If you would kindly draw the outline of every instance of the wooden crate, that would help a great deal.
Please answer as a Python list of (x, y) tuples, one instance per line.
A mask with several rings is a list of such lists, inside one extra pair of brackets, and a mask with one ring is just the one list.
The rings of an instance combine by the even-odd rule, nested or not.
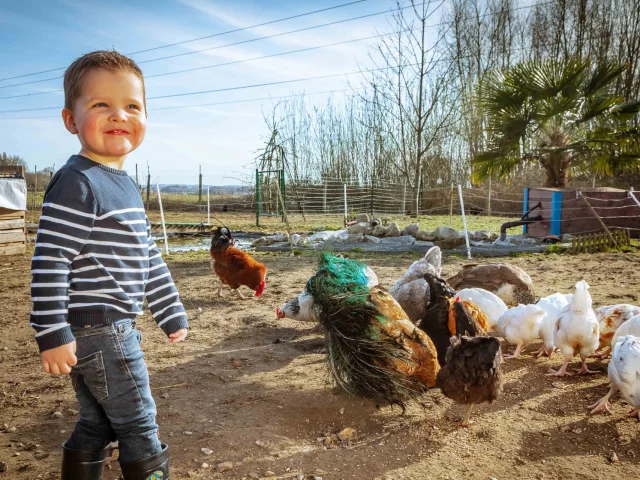
[[(22, 210), (11, 210), (0, 207), (0, 256), (22, 254), (26, 254), (26, 212)], [(15, 177), (15, 174), (24, 175), (24, 167), (20, 166), (0, 166), (0, 182), (5, 177)]]
[(630, 229), (614, 229), (609, 231), (615, 242), (612, 241), (610, 236), (604, 231), (592, 233), (575, 235), (572, 239), (572, 244), (569, 252), (574, 254), (583, 252), (588, 253), (593, 253), (613, 248), (615, 248), (616, 244), (620, 247), (630, 245), (631, 241)]

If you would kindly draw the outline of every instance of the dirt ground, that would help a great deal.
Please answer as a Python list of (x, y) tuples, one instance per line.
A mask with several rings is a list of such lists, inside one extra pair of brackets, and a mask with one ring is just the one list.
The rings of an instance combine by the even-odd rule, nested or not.
[[(239, 301), (227, 291), (221, 300), (214, 295), (213, 276), (205, 255), (172, 255), (168, 262), (190, 317), (191, 330), (186, 343), (171, 346), (147, 315), (139, 323), (158, 411), (161, 439), (170, 445), (173, 479), (199, 478), (446, 479), (569, 479), (638, 478), (640, 424), (625, 417), (629, 406), (616, 396), (611, 416), (589, 416), (585, 407), (607, 393), (606, 361), (592, 360), (589, 367), (603, 371), (600, 375), (560, 379), (544, 376), (549, 368), (561, 365), (561, 355), (538, 361), (530, 355), (538, 345), (529, 348), (522, 359), (505, 361), (506, 381), (504, 395), (495, 404), (476, 407), (470, 429), (460, 429), (454, 424), (464, 410), (433, 389), (425, 398), (424, 407), (412, 404), (403, 417), (398, 408), (380, 408), (365, 400), (349, 397), (333, 388), (322, 358), (323, 338), (308, 325), (275, 318), (274, 308), (298, 293), (314, 270), (314, 257), (265, 254), (259, 257), (270, 267), (266, 292), (260, 300)], [(77, 406), (68, 378), (43, 375), (29, 322), (29, 256), (0, 258), (0, 298), (3, 332), (0, 338), (0, 461), (7, 465), (0, 478), (15, 479), (58, 478), (62, 444), (74, 426)], [(507, 259), (523, 268), (533, 277), (539, 297), (557, 291), (570, 292), (578, 279), (588, 280), (596, 306), (618, 303), (638, 303), (640, 269), (617, 254), (573, 256), (539, 255)], [(416, 256), (359, 256), (377, 272), (383, 285), (390, 287)], [(318, 439), (350, 427), (356, 432), (352, 440), (325, 446)], [(445, 275), (455, 274), (463, 260), (446, 258)], [(116, 461), (104, 472), (106, 480), (120, 477)], [(232, 462), (232, 469), (220, 474), (215, 467), (222, 462)], [(613, 451), (618, 460), (609, 461)]]

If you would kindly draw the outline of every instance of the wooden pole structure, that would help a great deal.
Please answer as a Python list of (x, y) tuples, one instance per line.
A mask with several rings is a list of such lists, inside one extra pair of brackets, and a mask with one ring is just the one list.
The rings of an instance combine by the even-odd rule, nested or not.
[(454, 188), (452, 183), (450, 190), (450, 199), (449, 218), (449, 225), (451, 228), (452, 224), (452, 220), (453, 206), (454, 193), (453, 190)]
[(201, 164), (199, 167), (199, 189), (198, 204), (201, 205), (202, 195), (202, 173)]
[(344, 194), (344, 224), (346, 228), (347, 222), (347, 188), (346, 184), (343, 184)]
[(140, 190), (140, 186), (138, 174), (138, 165), (136, 162), (135, 166), (136, 174), (136, 185)]
[(283, 192), (281, 191), (280, 182), (276, 182), (278, 197), (280, 199), (280, 203), (282, 207), (283, 220), (286, 225), (288, 235), (289, 239), (291, 253), (292, 257), (294, 255), (293, 248), (293, 243), (291, 229), (286, 210), (286, 208), (283, 196)]
[(207, 206), (208, 220), (207, 224), (210, 225), (211, 225), (210, 220), (211, 220), (210, 209), (210, 188), (208, 185), (207, 192)]
[(465, 213), (461, 186), (459, 183), (458, 188), (459, 197), (462, 215), (464, 231), (466, 244), (467, 254), (468, 259), (472, 259), (471, 254), (469, 239), (467, 226)]
[(149, 167), (148, 168), (147, 186), (146, 189), (146, 208), (148, 211), (149, 207), (150, 187), (150, 181), (151, 179)]
[(578, 194), (589, 208), (603, 228), (607, 234), (610, 240), (615, 246), (617, 250), (625, 256), (629, 261), (637, 261), (629, 257), (623, 252), (617, 242), (613, 236), (610, 231), (595, 210), (581, 192), (579, 190)]
[(488, 187), (489, 187), (488, 193), (487, 204), (487, 216), (491, 216), (491, 205), (492, 185), (492, 180), (490, 176), (489, 178), (489, 183)]
[(259, 227), (260, 207), (260, 172), (257, 168), (256, 171), (256, 185), (255, 189), (256, 191), (255, 195), (256, 207), (256, 227)]
[(168, 241), (164, 216), (161, 198), (161, 194), (159, 186), (157, 182), (156, 187), (158, 198), (159, 206), (161, 217), (161, 221), (164, 239), (165, 253), (167, 254), (169, 253), (168, 246)]
[(326, 214), (327, 196), (327, 182), (328, 181), (324, 180), (323, 191), (323, 213)]
[(406, 192), (407, 188), (406, 181), (406, 177), (404, 180), (403, 191), (402, 206), (402, 210), (401, 214), (404, 215), (406, 214)]

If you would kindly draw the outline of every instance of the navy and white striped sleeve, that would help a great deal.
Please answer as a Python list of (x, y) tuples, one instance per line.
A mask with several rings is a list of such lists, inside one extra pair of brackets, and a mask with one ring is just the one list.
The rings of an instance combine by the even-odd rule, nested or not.
[(180, 300), (178, 291), (174, 283), (170, 273), (155, 242), (152, 237), (150, 224), (147, 217), (147, 235), (149, 246), (149, 275), (147, 283), (145, 287), (145, 297), (153, 318), (157, 325), (162, 328), (165, 333), (169, 335), (183, 328), (188, 328), (187, 314)]
[(66, 344), (71, 343), (74, 339), (67, 321), (68, 314), (71, 262), (80, 253), (92, 230), (97, 212), (97, 205), (89, 182), (85, 176), (73, 170), (63, 169), (54, 176), (46, 192), (39, 224), (31, 270), (32, 275), (31, 294), (33, 305), (29, 323), (36, 330), (35, 337), (41, 352)]

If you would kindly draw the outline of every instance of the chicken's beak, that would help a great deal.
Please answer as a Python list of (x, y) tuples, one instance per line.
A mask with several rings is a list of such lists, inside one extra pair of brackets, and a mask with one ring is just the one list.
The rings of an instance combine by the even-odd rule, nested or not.
[(286, 317), (285, 313), (283, 312), (278, 308), (276, 308), (275, 311), (277, 318), (277, 319), (281, 319)]

